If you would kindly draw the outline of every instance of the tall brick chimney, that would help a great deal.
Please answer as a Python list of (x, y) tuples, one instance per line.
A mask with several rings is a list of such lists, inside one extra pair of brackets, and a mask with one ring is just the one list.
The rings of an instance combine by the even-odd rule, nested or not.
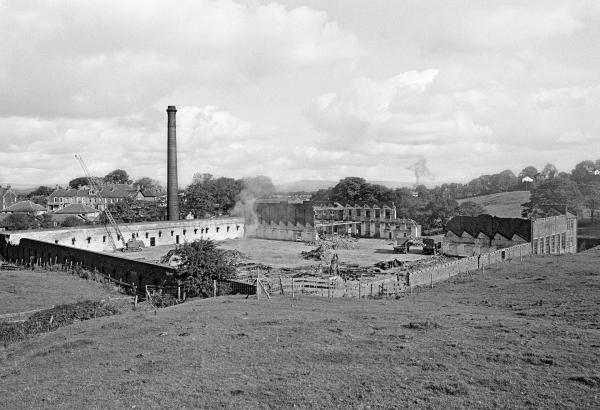
[(176, 135), (176, 113), (177, 111), (175, 106), (168, 106), (167, 110), (168, 118), (168, 125), (167, 136), (168, 142), (167, 183), (167, 220), (174, 221), (179, 219), (178, 185), (177, 170), (177, 158)]

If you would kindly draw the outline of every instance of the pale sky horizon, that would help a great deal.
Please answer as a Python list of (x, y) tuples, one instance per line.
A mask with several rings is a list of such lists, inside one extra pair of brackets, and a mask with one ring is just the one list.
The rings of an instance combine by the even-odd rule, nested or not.
[(103, 175), (117, 168), (125, 169), (135, 179), (146, 176), (166, 182), (166, 106), (177, 105), (179, 184), (184, 187), (196, 172), (232, 177), (267, 175), (277, 184), (298, 180), (335, 180), (351, 175), (379, 181), (414, 181), (410, 165), (424, 158), (433, 176), (425, 183), (464, 182), (481, 175), (552, 163), (567, 173), (580, 161), (600, 159), (600, 1), (495, 1), (283, 0), (279, 1), (185, 0), (176, 2), (144, 1), (0, 1), (0, 185), (59, 185), (83, 174), (73, 154), (80, 153), (94, 175)]

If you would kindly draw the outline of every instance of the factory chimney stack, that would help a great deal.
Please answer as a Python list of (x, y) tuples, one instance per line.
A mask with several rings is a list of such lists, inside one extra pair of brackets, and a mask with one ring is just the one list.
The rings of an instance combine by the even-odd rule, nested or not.
[(177, 158), (176, 135), (176, 113), (177, 111), (175, 106), (168, 106), (167, 110), (168, 120), (167, 138), (168, 140), (167, 179), (167, 220), (172, 221), (179, 220), (178, 182), (177, 173)]

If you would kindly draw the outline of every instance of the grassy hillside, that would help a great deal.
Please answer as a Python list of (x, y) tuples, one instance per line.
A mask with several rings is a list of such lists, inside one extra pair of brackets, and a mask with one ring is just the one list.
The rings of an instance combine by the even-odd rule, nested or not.
[(462, 199), (457, 201), (460, 203), (467, 201), (473, 201), (483, 206), (490, 215), (501, 217), (521, 217), (522, 204), (529, 201), (530, 193), (529, 191), (515, 191), (513, 192), (507, 192), (499, 193), (476, 197)]
[(155, 312), (136, 311), (79, 323), (0, 349), (0, 408), (292, 408), (533, 408), (592, 408), (597, 406), (600, 383), (600, 275), (597, 263), (600, 253), (599, 248), (577, 255), (554, 257), (532, 257), (521, 262), (486, 269), (485, 274), (465, 275), (397, 300), (362, 300), (276, 297), (270, 301), (229, 297), (195, 301)]
[(0, 314), (20, 312), (38, 309), (48, 308), (54, 305), (70, 303), (86, 300), (99, 300), (106, 297), (119, 295), (99, 283), (82, 279), (77, 276), (62, 272), (51, 272), (43, 270), (38, 271), (26, 270), (0, 271)]

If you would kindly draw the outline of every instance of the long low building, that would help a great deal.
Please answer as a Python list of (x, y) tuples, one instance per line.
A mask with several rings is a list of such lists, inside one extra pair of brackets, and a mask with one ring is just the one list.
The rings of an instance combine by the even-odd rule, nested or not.
[[(146, 247), (154, 246), (180, 244), (200, 239), (222, 240), (244, 238), (244, 218), (227, 217), (215, 219), (198, 219), (122, 224), (118, 225), (126, 241), (133, 239), (142, 241)], [(0, 234), (7, 244), (16, 245), (24, 238), (95, 251), (109, 251), (113, 250), (107, 229), (111, 232), (118, 248), (122, 247), (122, 239), (116, 237), (111, 227), (94, 226), (90, 227), (65, 228), (45, 230), (9, 231)]]
[(577, 221), (576, 216), (567, 212), (566, 214), (540, 218), (527, 219), (523, 218), (502, 218), (489, 215), (469, 216), (457, 216), (451, 219), (446, 226), (446, 230), (442, 249), (445, 254), (457, 256), (472, 256), (524, 243), (531, 243), (533, 254), (554, 254), (577, 253)]

